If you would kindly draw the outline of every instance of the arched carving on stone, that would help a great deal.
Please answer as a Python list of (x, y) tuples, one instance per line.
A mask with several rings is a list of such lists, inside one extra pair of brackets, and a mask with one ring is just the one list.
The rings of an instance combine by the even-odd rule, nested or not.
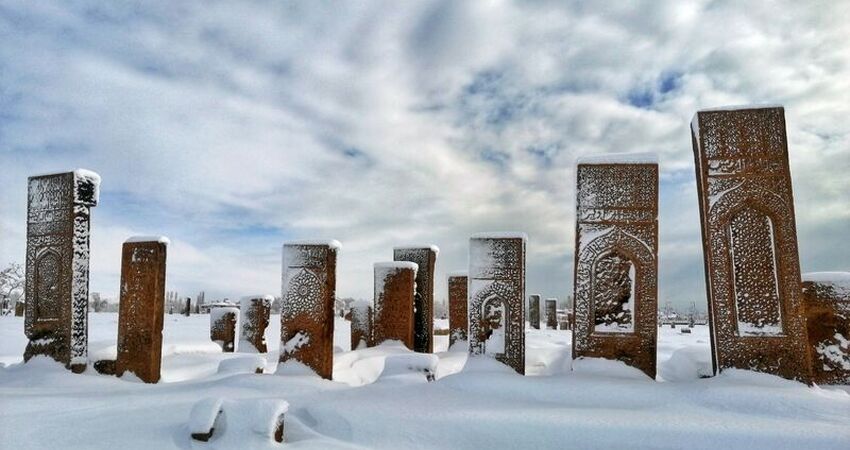
[(59, 284), (62, 278), (62, 259), (60, 254), (55, 248), (44, 248), (37, 254), (35, 262), (35, 288), (34, 309), (36, 321), (45, 321), (58, 320), (61, 315), (62, 299), (59, 298), (61, 287)]

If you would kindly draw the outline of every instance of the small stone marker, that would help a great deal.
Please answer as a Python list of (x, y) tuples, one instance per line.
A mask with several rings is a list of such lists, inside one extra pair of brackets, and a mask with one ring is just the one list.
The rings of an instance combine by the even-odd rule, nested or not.
[(239, 320), (240, 310), (236, 307), (220, 307), (215, 307), (210, 310), (210, 326), (211, 340), (219, 344), (225, 353), (233, 353), (236, 349), (237, 327)]
[(417, 264), (410, 262), (383, 262), (374, 264), (374, 299), (373, 326), (373, 345), (379, 345), (385, 341), (392, 340), (399, 341), (412, 351), (414, 346), (414, 290), (417, 268)]
[(468, 284), (468, 278), (465, 272), (448, 275), (448, 282), (449, 320), (449, 348), (457, 341), (468, 341), (468, 300), (467, 296)]
[(191, 313), (191, 297), (187, 297), (185, 301), (184, 316), (189, 317)]
[(207, 443), (214, 435), (216, 444), (222, 448), (263, 448), (273, 442), (281, 443), (285, 441), (284, 428), (284, 419), (290, 405), (286, 401), (271, 399), (225, 400), (218, 398), (209, 398), (197, 402), (191, 410), (188, 426), (192, 439)]
[(37, 355), (47, 355), (79, 374), (87, 367), (87, 339), (89, 279), (90, 209), (98, 204), (100, 177), (93, 172), (80, 169), (72, 172), (29, 177), (28, 182), (27, 240), (25, 296), (25, 333), (29, 341), (24, 354), (25, 362)]
[(333, 363), (333, 338), (335, 314), (334, 305), (336, 297), (336, 273), (337, 255), (341, 244), (337, 241), (296, 241), (286, 243), (283, 247), (283, 283), (282, 290), (280, 362), (284, 363), (293, 358), (309, 367), (324, 379), (332, 379)]
[(531, 329), (540, 329), (540, 295), (529, 295), (529, 321)]
[(133, 373), (145, 383), (157, 383), (160, 378), (164, 305), (166, 273), (167, 237), (133, 237), (123, 243), (117, 350), (117, 358), (115, 362), (115, 375), (122, 376), (126, 370)]
[(356, 301), (352, 304), (350, 310), (351, 326), (351, 350), (357, 350), (365, 347), (369, 347), (371, 342), (372, 318), (372, 307), (367, 301)]
[(474, 235), (470, 238), (469, 277), (469, 332), (470, 352), (475, 355), (489, 355), (511, 367), (520, 374), (524, 374), (525, 364), (525, 314), (524, 310), (525, 296), (525, 269), (526, 237), (524, 233), (483, 233)]
[(608, 155), (579, 161), (577, 168), (577, 208), (575, 266), (575, 328), (573, 334), (573, 358), (590, 357), (618, 360), (637, 368), (654, 379), (656, 374), (657, 320), (658, 163), (653, 155), (632, 154), (615, 157)]
[(749, 107), (698, 111), (691, 124), (705, 263), (714, 371), (734, 368), (758, 371), (806, 382), (812, 379), (803, 306), (791, 180), (789, 171), (784, 112), (782, 107)]
[(25, 307), (26, 306), (25, 302), (16, 302), (15, 305), (15, 316), (18, 317), (24, 317)]
[(803, 275), (803, 297), (807, 322), (807, 330), (809, 349), (811, 354), (814, 382), (820, 385), (850, 385), (850, 272), (822, 272)]
[(557, 299), (547, 299), (545, 302), (546, 328), (554, 330), (557, 329)]
[(240, 304), (241, 324), (240, 341), (238, 347), (239, 351), (246, 353), (267, 353), (267, 346), (265, 338), (265, 333), (270, 321), (270, 317), (271, 305), (274, 300), (273, 295), (255, 295), (242, 298)]
[(406, 261), (416, 263), (418, 267), (415, 287), (414, 308), (414, 351), (424, 353), (433, 353), (433, 341), (434, 331), (433, 327), (434, 309), (434, 275), (435, 263), (440, 249), (432, 244), (425, 246), (394, 247), (394, 261)]

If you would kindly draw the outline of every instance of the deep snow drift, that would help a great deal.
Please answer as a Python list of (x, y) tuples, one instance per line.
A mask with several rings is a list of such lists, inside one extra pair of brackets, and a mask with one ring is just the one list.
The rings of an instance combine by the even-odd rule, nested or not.
[[(209, 339), (209, 316), (165, 316), (162, 382), (149, 386), (132, 379), (98, 375), (91, 369), (77, 376), (48, 359), (38, 358), (25, 365), (19, 364), (26, 342), (21, 318), (0, 316), (0, 383), (0, 449), (72, 448), (143, 449), (283, 448), (268, 438), (265, 408), (281, 403), (259, 402), (263, 399), (284, 400), (290, 405), (285, 422), (287, 447), (294, 448), (713, 448), (850, 448), (850, 387), (811, 387), (767, 375), (732, 370), (713, 378), (698, 378), (709, 371), (708, 327), (697, 326), (690, 335), (666, 327), (659, 330), (659, 381), (650, 380), (636, 370), (612, 361), (580, 360), (570, 372), (570, 332), (546, 330), (527, 330), (526, 378), (485, 357), (468, 358), (463, 348), (446, 351), (447, 336), (436, 336), (436, 356), (412, 354), (396, 343), (350, 352), (348, 321), (336, 319), (334, 382), (307, 375), (275, 375), (279, 342), (279, 316), (273, 316), (266, 334), (270, 355), (226, 354)], [(189, 439), (191, 410), (203, 398), (221, 398), (246, 410), (226, 417), (226, 425), (206, 444)], [(90, 358), (114, 356), (118, 314), (90, 314)], [(255, 413), (258, 429), (244, 424), (253, 420)], [(252, 373), (265, 363), (265, 374)], [(447, 321), (438, 321), (436, 328), (447, 328)]]

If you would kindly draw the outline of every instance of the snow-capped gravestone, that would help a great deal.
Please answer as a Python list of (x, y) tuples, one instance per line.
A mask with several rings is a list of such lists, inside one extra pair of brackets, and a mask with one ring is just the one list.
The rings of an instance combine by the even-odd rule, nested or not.
[(374, 300), (372, 345), (379, 345), (385, 341), (399, 341), (409, 349), (414, 350), (414, 298), (416, 274), (418, 267), (415, 262), (393, 262), (374, 263)]
[(146, 383), (158, 383), (160, 376), (166, 272), (167, 238), (161, 237), (134, 237), (127, 240), (123, 245), (117, 345), (117, 358), (115, 364), (115, 374), (121, 377), (127, 370)]
[(812, 362), (813, 382), (823, 385), (850, 385), (850, 272), (823, 272), (803, 275), (803, 297), (809, 346)]
[(529, 302), (529, 321), (531, 329), (540, 329), (540, 295), (530, 295), (528, 300)]
[(657, 315), (658, 165), (654, 155), (609, 155), (581, 160), (577, 164), (577, 207), (575, 265), (575, 327), (573, 335), (573, 358), (592, 357), (618, 360), (639, 369), (654, 379), (656, 374)]
[(29, 177), (28, 182), (27, 240), (25, 296), (25, 333), (29, 340), (24, 355), (25, 362), (37, 355), (48, 355), (76, 373), (84, 371), (87, 365), (87, 340), (89, 281), (90, 209), (98, 204), (100, 177), (92, 172), (81, 169), (71, 172)]
[(802, 298), (792, 187), (789, 170), (783, 107), (748, 107), (698, 111), (691, 124), (703, 242), (708, 304), (711, 325), (713, 366), (715, 371), (730, 368), (753, 370), (807, 382), (811, 376)]
[(525, 363), (525, 315), (524, 311), (525, 295), (525, 268), (526, 236), (522, 233), (480, 233), (472, 236), (470, 240), (469, 261), (469, 332), (470, 352), (475, 355), (489, 355), (509, 366), (519, 373), (524, 375)]
[(457, 341), (468, 341), (468, 300), (467, 296), (468, 284), (468, 278), (466, 273), (457, 273), (449, 275), (448, 280), (449, 324), (449, 348)]
[(280, 362), (284, 363), (291, 359), (298, 361), (309, 367), (317, 374), (326, 379), (332, 379), (333, 359), (334, 306), (336, 294), (336, 266), (340, 242), (333, 241), (298, 241), (286, 243), (283, 248), (283, 263)]
[(240, 330), (240, 341), (238, 345), (239, 351), (245, 353), (267, 353), (267, 346), (265, 338), (265, 331), (269, 324), (270, 318), (271, 305), (274, 300), (273, 295), (255, 295), (243, 297), (240, 302), (240, 313), (241, 317)]
[(414, 302), (414, 351), (424, 353), (432, 353), (433, 349), (434, 275), (435, 264), (439, 251), (438, 246), (430, 245), (428, 246), (410, 246), (394, 248), (394, 261), (406, 261), (416, 263), (418, 267), (415, 287)]
[(237, 328), (239, 321), (240, 310), (236, 307), (228, 307), (221, 306), (210, 309), (210, 332), (211, 340), (219, 344), (224, 352), (231, 353), (236, 350)]
[(545, 307), (546, 329), (557, 329), (557, 299), (546, 299), (545, 302)]
[(356, 350), (369, 346), (371, 341), (372, 317), (372, 306), (366, 301), (360, 300), (353, 303), (350, 309), (350, 326), (351, 350)]

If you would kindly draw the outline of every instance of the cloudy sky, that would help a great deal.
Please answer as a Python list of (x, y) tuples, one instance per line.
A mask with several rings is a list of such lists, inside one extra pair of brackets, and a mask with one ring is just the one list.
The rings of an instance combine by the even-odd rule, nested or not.
[(133, 2), (40, 2), (3, 0), (0, 9), (0, 264), (24, 261), (27, 176), (84, 166), (103, 175), (101, 203), (93, 212), (92, 290), (116, 297), (119, 283), (121, 243), (131, 235), (165, 234), (173, 240), (168, 255), (168, 286), (187, 296), (206, 289), (208, 298), (280, 291), (281, 243), (297, 238), (336, 238), (344, 243), (339, 261), (338, 294), (370, 299), (373, 262), (391, 259), (394, 244), (423, 243), (439, 245), (437, 298), (445, 298), (445, 272), (465, 269), (469, 234), (480, 231), (525, 231), (528, 235), (528, 292), (563, 297), (572, 291), (576, 157), (607, 153), (657, 151), (661, 160), (660, 223), (660, 302), (704, 307), (705, 295), (689, 122), (696, 109), (736, 104), (777, 103), (785, 105), (803, 271), (850, 270), (850, 1), (760, 2), (741, 7), (738, 1), (650, 1), (590, 3), (581, 1), (373, 2), (153, 2), (142, 7)]

